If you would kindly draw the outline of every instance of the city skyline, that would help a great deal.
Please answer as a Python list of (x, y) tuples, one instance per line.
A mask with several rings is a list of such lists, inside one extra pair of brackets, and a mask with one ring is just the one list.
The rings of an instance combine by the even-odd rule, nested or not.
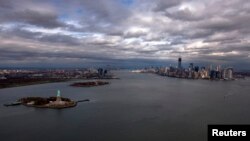
[(113, 66), (138, 66), (163, 65), (176, 64), (176, 60), (180, 55), (184, 61), (183, 64), (187, 66), (191, 63), (202, 65), (220, 65), (237, 69), (250, 69), (250, 27), (249, 23), (250, 15), (250, 2), (245, 0), (230, 0), (226, 1), (218, 0), (194, 0), (190, 1), (182, 0), (157, 0), (153, 1), (145, 0), (99, 0), (95, 1), (85, 0), (70, 1), (60, 0), (45, 0), (41, 1), (37, 0), (0, 0), (0, 67), (69, 67), (110, 65)]

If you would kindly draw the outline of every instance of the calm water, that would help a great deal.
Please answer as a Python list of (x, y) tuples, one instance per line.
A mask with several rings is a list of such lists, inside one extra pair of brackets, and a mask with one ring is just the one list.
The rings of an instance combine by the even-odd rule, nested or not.
[[(76, 88), (68, 86), (71, 82), (45, 84), (4, 89), (0, 89), (0, 138), (4, 141), (36, 141), (53, 140), (68, 141), (72, 140), (77, 141), (184, 141), (188, 140), (193, 141), (202, 141), (207, 139), (207, 124), (250, 124), (250, 80), (240, 80), (227, 82), (221, 81), (191, 80), (180, 79), (163, 77), (151, 74), (137, 74), (124, 71), (115, 72), (121, 80), (109, 80), (112, 84), (98, 87), (86, 88)], [(77, 104), (77, 107), (62, 110), (48, 109), (37, 109), (23, 106), (9, 107), (2, 106), (2, 104), (14, 101), (20, 97), (31, 96), (55, 96), (57, 88), (61, 90), (62, 96), (76, 100), (89, 98), (90, 102)]]

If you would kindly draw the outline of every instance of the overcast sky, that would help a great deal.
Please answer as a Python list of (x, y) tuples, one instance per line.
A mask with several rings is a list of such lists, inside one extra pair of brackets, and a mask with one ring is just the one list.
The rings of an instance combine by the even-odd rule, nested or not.
[(46, 67), (77, 67), (93, 65), (117, 65), (124, 66), (155, 65), (160, 64), (168, 66), (171, 63), (177, 64), (177, 59), (180, 55), (186, 64), (192, 62), (206, 65), (210, 64), (236, 67), (242, 69), (250, 69), (250, 0), (0, 0), (0, 67), (37, 67), (41, 66)]

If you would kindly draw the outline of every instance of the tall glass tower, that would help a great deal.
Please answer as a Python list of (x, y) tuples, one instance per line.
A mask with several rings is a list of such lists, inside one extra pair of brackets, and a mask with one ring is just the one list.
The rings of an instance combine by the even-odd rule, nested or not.
[(182, 60), (180, 56), (178, 59), (178, 69), (181, 69), (182, 68), (181, 63)]

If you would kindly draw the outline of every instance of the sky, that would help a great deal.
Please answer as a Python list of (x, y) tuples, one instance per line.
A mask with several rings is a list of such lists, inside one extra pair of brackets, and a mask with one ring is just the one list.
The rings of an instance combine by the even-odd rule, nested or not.
[(177, 60), (181, 55), (184, 65), (192, 62), (198, 65), (221, 65), (225, 67), (233, 67), (239, 69), (250, 69), (250, 0), (0, 0), (0, 67), (73, 67), (96, 66), (148, 66), (161, 65), (166, 66), (173, 65), (177, 65)]

